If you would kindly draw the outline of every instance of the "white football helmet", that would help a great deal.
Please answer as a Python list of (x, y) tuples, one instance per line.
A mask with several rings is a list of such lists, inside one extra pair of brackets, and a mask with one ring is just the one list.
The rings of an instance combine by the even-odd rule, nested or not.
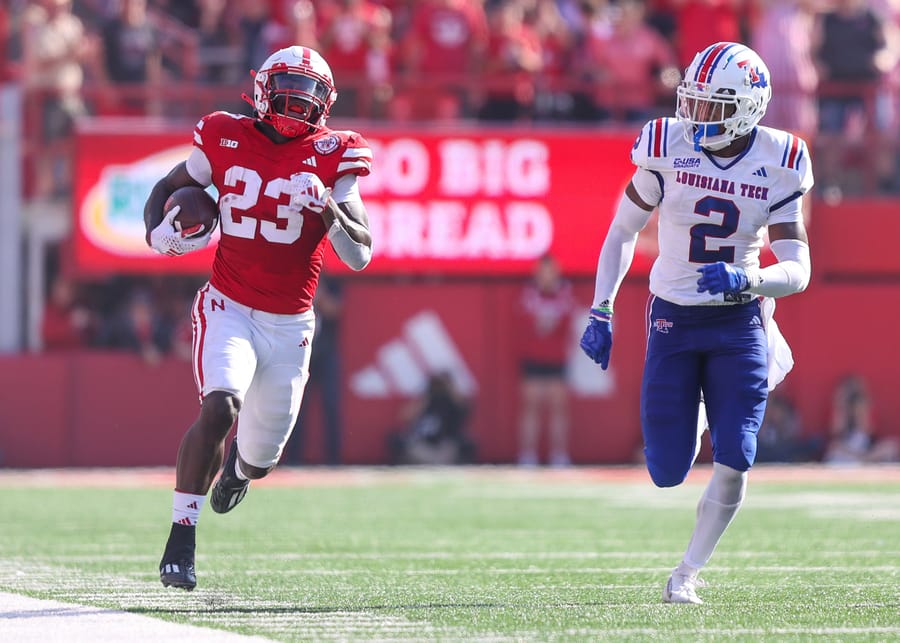
[(709, 46), (695, 56), (677, 90), (676, 118), (685, 124), (684, 136), (697, 149), (718, 150), (724, 148), (734, 140), (750, 133), (764, 115), (772, 93), (769, 70), (756, 52), (742, 44), (729, 42), (720, 42)]
[(296, 45), (281, 49), (272, 54), (254, 74), (254, 93), (252, 102), (245, 94), (245, 99), (253, 105), (259, 118), (272, 124), (279, 133), (292, 138), (324, 126), (331, 107), (337, 97), (331, 70), (324, 58), (316, 51), (310, 48)]

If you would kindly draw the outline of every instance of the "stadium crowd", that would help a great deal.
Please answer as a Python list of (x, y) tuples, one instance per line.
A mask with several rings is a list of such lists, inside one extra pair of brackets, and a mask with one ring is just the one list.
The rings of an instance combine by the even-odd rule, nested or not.
[[(35, 149), (64, 148), (72, 120), (81, 116), (141, 115), (192, 118), (215, 109), (247, 111), (239, 96), (246, 89), (248, 71), (271, 51), (288, 44), (304, 44), (320, 50), (331, 64), (341, 96), (333, 116), (399, 121), (446, 119), (618, 125), (639, 123), (657, 114), (671, 114), (673, 90), (694, 52), (715, 41), (743, 41), (754, 47), (769, 64), (779, 94), (763, 123), (794, 131), (817, 144), (819, 185), (847, 190), (897, 190), (896, 139), (900, 4), (892, 0), (267, 0), (11, 0), (0, 5), (0, 29), (4, 37), (0, 75), (22, 81), (31, 105), (41, 105), (26, 152), (33, 160), (31, 194), (45, 194), (65, 187), (64, 170), (47, 166)], [(859, 177), (843, 170), (860, 165)]]

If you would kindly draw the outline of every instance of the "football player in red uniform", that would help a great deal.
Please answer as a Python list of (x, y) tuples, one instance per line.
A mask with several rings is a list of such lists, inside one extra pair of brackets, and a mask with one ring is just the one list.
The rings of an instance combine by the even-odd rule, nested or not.
[[(203, 117), (194, 128), (192, 153), (154, 186), (144, 208), (147, 244), (162, 254), (176, 255), (200, 249), (209, 242), (209, 234), (194, 239), (172, 226), (178, 205), (164, 213), (165, 201), (179, 186), (216, 186), (222, 229), (209, 282), (198, 291), (193, 307), (193, 367), (201, 401), (200, 415), (185, 433), (178, 452), (171, 532), (159, 567), (162, 584), (192, 590), (195, 586), (195, 534), (198, 517), (217, 470), (223, 467), (210, 496), (210, 505), (218, 514), (230, 511), (244, 498), (250, 480), (262, 478), (276, 466), (296, 420), (307, 378), (315, 320), (312, 305), (328, 239), (339, 258), (353, 270), (361, 270), (370, 262), (372, 246), (367, 213), (358, 191), (357, 177), (370, 174), (372, 153), (365, 139), (354, 131), (334, 131), (324, 125), (337, 95), (329, 66), (316, 50), (293, 45), (273, 53), (254, 75), (254, 97), (243, 96), (254, 108), (254, 118), (219, 111)], [(223, 465), (225, 439), (239, 414), (238, 431)]]

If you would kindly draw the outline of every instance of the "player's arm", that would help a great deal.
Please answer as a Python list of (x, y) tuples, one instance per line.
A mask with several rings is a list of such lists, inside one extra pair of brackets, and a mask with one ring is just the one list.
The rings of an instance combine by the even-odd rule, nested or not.
[(771, 248), (779, 262), (754, 271), (747, 271), (750, 284), (748, 290), (755, 294), (772, 297), (779, 297), (801, 292), (808, 286), (811, 276), (811, 263), (807, 232), (802, 221), (771, 224), (768, 229)]
[(361, 270), (367, 266), (372, 257), (372, 240), (369, 228), (368, 214), (359, 193), (356, 175), (351, 174), (340, 177), (336, 182), (330, 198), (321, 215), (328, 231), (328, 237), (337, 255), (353, 270)]
[(656, 201), (656, 196), (653, 192), (658, 186), (656, 177), (645, 170), (639, 170), (626, 189), (620, 200), (599, 256), (595, 284), (595, 290), (592, 309), (608, 308), (611, 315), (613, 301), (622, 282), (633, 260), (638, 234), (646, 225), (655, 206), (648, 203), (640, 195), (635, 183), (646, 183), (645, 192), (651, 191), (650, 201)]
[(319, 214), (322, 218), (327, 230), (327, 235), (337, 255), (347, 266), (356, 271), (361, 270), (367, 266), (372, 257), (372, 240), (370, 232), (367, 212), (358, 191), (356, 174), (344, 174), (337, 179), (333, 188), (326, 188), (318, 176), (308, 172), (300, 172), (292, 176), (295, 203), (303, 208)]
[(612, 325), (613, 303), (617, 292), (633, 260), (638, 235), (648, 222), (654, 206), (647, 203), (647, 199), (655, 203), (659, 202), (662, 192), (658, 176), (645, 170), (639, 169), (628, 185), (620, 200), (601, 250), (596, 274), (594, 299), (591, 309), (588, 325), (583, 334), (580, 345), (583, 351), (604, 370), (608, 367), (612, 345)]
[(169, 173), (155, 184), (150, 193), (144, 207), (145, 239), (147, 245), (152, 247), (151, 240), (151, 233), (164, 219), (164, 205), (169, 196), (179, 188), (187, 186), (202, 186), (190, 174), (186, 167), (186, 162), (180, 162)]
[(771, 248), (779, 262), (763, 268), (744, 268), (720, 262), (707, 265), (697, 269), (702, 274), (698, 280), (698, 292), (708, 291), (712, 294), (748, 292), (768, 297), (781, 297), (801, 292), (808, 286), (811, 276), (811, 264), (807, 233), (798, 207), (796, 220), (770, 224), (768, 228)]

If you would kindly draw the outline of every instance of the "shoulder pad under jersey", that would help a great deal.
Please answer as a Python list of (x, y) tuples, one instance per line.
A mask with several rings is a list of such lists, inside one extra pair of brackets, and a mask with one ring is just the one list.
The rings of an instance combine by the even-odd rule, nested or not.
[(656, 169), (671, 168), (671, 157), (677, 153), (678, 141), (683, 140), (682, 131), (682, 125), (674, 118), (669, 117), (653, 119), (645, 124), (635, 142), (631, 152), (631, 160), (636, 166), (647, 169)]
[(371, 148), (363, 136), (356, 132), (348, 130), (322, 130), (313, 136), (312, 144), (317, 153), (322, 155), (339, 154), (340, 158), (337, 168), (337, 177), (347, 174), (355, 174), (361, 176), (366, 176), (371, 172), (372, 156)]
[(231, 140), (226, 133), (232, 128), (244, 121), (252, 120), (245, 116), (222, 111), (217, 111), (206, 115), (200, 119), (195, 126), (193, 132), (193, 141), (194, 145), (202, 149), (208, 144), (222, 144), (222, 140)]

